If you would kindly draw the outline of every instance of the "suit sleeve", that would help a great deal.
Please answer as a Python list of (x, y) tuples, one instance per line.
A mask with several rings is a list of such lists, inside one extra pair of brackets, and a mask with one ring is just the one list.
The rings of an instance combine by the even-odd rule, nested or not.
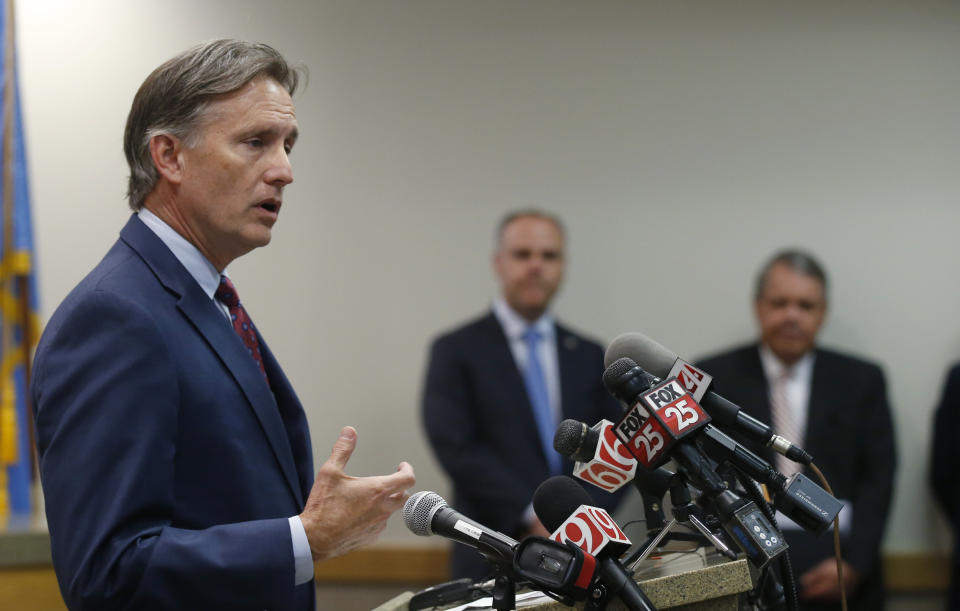
[(288, 518), (218, 525), (196, 529), (172, 527), (176, 498), (174, 470), (177, 457), (178, 414), (181, 404), (173, 350), (146, 310), (117, 295), (93, 293), (56, 322), (37, 354), (33, 390), (41, 471), (55, 568), (67, 606), (72, 610), (188, 608), (221, 609), (290, 608), (293, 599), (294, 563)]
[(469, 367), (449, 337), (436, 340), (431, 348), (422, 402), (422, 416), (425, 429), (438, 460), (457, 488), (458, 494), (469, 495), (473, 503), (499, 507), (497, 514), (510, 522), (486, 525), (507, 533), (515, 533), (523, 529), (522, 517), (530, 496), (527, 487), (514, 473), (514, 469), (500, 459), (485, 442), (475, 414), (478, 407), (472, 392)]
[(930, 483), (933, 495), (950, 520), (955, 520), (960, 506), (960, 451), (960, 365), (955, 365), (949, 372), (942, 394), (934, 416), (930, 473)]
[(896, 453), (893, 423), (883, 373), (878, 367), (870, 366), (866, 394), (858, 410), (860, 445), (862, 449), (855, 457), (857, 477), (853, 488), (853, 521), (845, 559), (862, 573), (873, 571), (879, 556), (880, 548), (890, 509), (893, 491), (893, 483), (896, 466)]

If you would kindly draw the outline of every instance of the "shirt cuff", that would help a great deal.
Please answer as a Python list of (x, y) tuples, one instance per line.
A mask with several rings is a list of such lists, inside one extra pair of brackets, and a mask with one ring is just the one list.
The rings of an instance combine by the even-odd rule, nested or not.
[(314, 576), (314, 566), (311, 552), (309, 542), (301, 521), (298, 514), (289, 518), (289, 522), (295, 565), (295, 585), (300, 585), (309, 582)]

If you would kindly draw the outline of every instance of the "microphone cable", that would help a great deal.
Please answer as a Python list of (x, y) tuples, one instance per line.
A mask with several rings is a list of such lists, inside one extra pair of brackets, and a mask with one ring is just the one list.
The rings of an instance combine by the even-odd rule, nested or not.
[[(840, 540), (839, 513), (834, 519), (834, 544), (841, 603), (842, 611), (848, 611), (845, 583), (843, 575), (842, 557)], [(826, 478), (818, 467), (812, 462), (808, 465), (821, 482), (824, 488), (830, 495), (835, 496)]]

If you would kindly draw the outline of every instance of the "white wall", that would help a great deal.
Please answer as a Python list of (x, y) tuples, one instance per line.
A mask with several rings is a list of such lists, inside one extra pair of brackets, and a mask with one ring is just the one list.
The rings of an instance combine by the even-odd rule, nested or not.
[[(450, 491), (421, 434), (417, 405), (428, 338), (485, 308), (495, 288), (488, 265), (493, 225), (505, 209), (533, 205), (554, 209), (567, 221), (571, 237), (568, 282), (555, 307), (561, 318), (601, 338), (639, 329), (685, 355), (701, 355), (753, 336), (748, 294), (755, 269), (774, 249), (787, 245), (804, 246), (821, 255), (833, 279), (832, 306), (824, 343), (872, 357), (886, 367), (896, 412), (900, 458), (894, 514), (886, 545), (892, 552), (945, 548), (944, 526), (932, 507), (925, 481), (931, 415), (948, 362), (960, 357), (960, 257), (956, 240), (960, 183), (960, 5), (940, 2), (778, 2), (372, 1), (18, 1), (19, 50), (44, 318), (102, 255), (127, 217), (121, 136), (128, 106), (139, 83), (160, 62), (199, 40), (227, 36), (266, 41), (311, 68), (310, 86), (295, 98), (302, 134), (294, 155), (296, 183), (289, 188), (273, 243), (230, 267), (249, 309), (297, 388), (308, 410), (318, 462), (324, 460), (341, 425), (357, 425), (361, 443), (348, 469), (356, 476), (390, 472), (402, 458), (416, 465), (419, 489)], [(413, 538), (395, 518), (384, 539), (397, 544), (438, 544)]]

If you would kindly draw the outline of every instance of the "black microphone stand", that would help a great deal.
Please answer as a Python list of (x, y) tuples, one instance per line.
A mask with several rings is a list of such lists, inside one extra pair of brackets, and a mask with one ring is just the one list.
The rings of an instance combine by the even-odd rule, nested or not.
[[(688, 541), (711, 545), (731, 560), (736, 560), (737, 554), (699, 518), (696, 512), (697, 508), (692, 501), (686, 477), (681, 473), (674, 473), (662, 468), (657, 470), (660, 474), (652, 492), (642, 492), (646, 511), (648, 496), (653, 500), (659, 491), (661, 504), (664, 492), (660, 492), (664, 483), (668, 486), (673, 510), (673, 519), (667, 523), (654, 535), (649, 537), (623, 561), (632, 571), (641, 562), (665, 539), (677, 541)], [(679, 522), (696, 529), (697, 533), (688, 533), (672, 531)], [(655, 510), (659, 515), (658, 521), (663, 524), (662, 511)], [(642, 484), (650, 484), (649, 477)], [(648, 524), (652, 514), (648, 512)], [(657, 483), (662, 487), (657, 489)], [(643, 487), (650, 489), (649, 485)]]
[(515, 609), (516, 605), (516, 584), (510, 569), (497, 565), (496, 570), (493, 591), (493, 601), (492, 608), (501, 611), (511, 611)]

